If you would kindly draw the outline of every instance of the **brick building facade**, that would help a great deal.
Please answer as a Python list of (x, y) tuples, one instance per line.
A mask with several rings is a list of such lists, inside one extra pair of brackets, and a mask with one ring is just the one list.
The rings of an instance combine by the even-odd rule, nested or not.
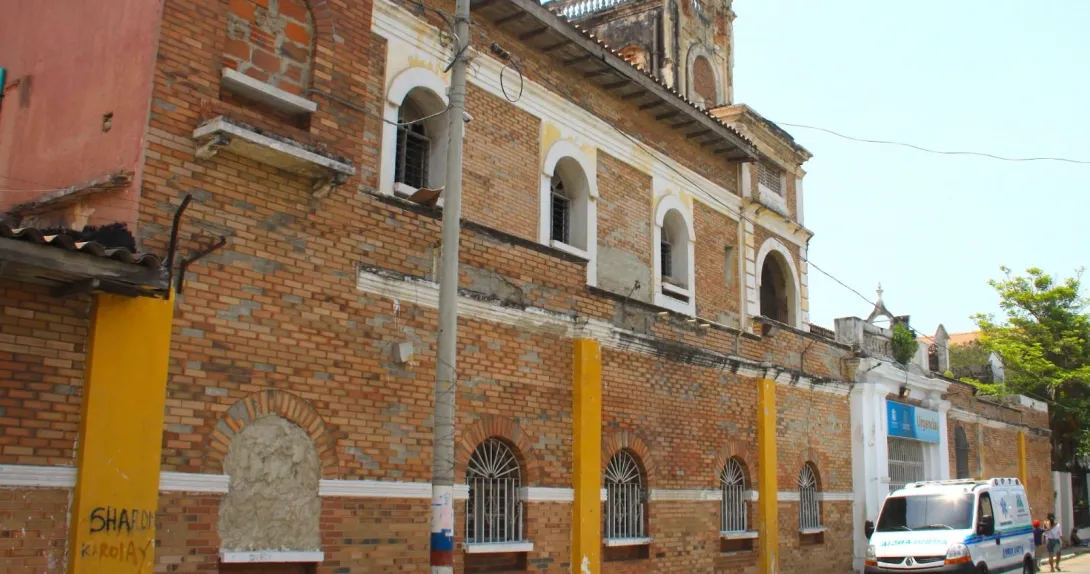
[[(629, 572), (847, 572), (852, 568), (853, 534), (862, 530), (855, 512), (850, 398), (858, 349), (810, 330), (801, 166), (809, 152), (746, 106), (709, 107), (708, 60), (696, 54), (684, 74), (704, 103), (697, 105), (533, 1), (487, 0), (475, 4), (467, 118), (460, 296), (455, 521), (458, 571)], [(165, 1), (155, 42), (149, 113), (140, 162), (132, 166), (139, 196), (113, 219), (130, 225), (141, 251), (167, 253), (174, 217), (186, 194), (193, 200), (179, 221), (181, 253), (203, 249), (225, 236), (227, 245), (190, 266), (173, 301), (152, 556), (156, 572), (252, 572), (256, 560), (266, 572), (424, 572), (428, 565), (432, 405), (441, 209), (426, 198), (443, 184), (448, 2), (241, 0)], [(0, 465), (0, 569), (10, 572), (137, 571), (146, 556), (103, 543), (101, 554), (83, 555), (87, 516), (68, 517), (88, 409), (86, 380), (98, 293), (61, 298), (47, 288), (6, 277), (0, 280)], [(66, 222), (131, 192), (106, 189), (35, 207)], [(716, 104), (730, 103), (730, 70), (715, 59)], [(985, 425), (985, 469), (1007, 472), (1007, 454), (987, 451), (994, 425)], [(1008, 413), (968, 400), (964, 411), (1010, 424)], [(43, 93), (31, 106), (61, 105), (61, 94)], [(710, 24), (728, 32), (733, 12)], [(82, 464), (110, 471), (109, 460)], [(591, 526), (580, 521), (589, 499)], [(707, 49), (733, 50), (729, 39)], [(700, 20), (686, 11), (688, 30)]]

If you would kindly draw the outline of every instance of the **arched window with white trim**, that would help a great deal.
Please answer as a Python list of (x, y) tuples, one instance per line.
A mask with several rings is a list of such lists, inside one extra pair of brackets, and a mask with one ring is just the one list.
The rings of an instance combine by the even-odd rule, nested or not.
[(522, 523), (522, 503), (519, 496), (521, 481), (521, 470), (514, 452), (503, 440), (491, 437), (482, 442), (471, 455), (466, 474), (469, 496), (466, 515), (466, 543), (486, 543), (518, 542), (523, 540)]
[(610, 540), (642, 538), (646, 537), (646, 494), (642, 470), (636, 458), (628, 451), (622, 450), (614, 454), (607, 466), (605, 474), (605, 485), (607, 493), (606, 506), (604, 514), (604, 537)]
[(445, 185), (448, 124), (446, 88), (446, 81), (426, 68), (415, 67), (404, 70), (395, 76), (387, 91), (384, 114), (379, 190), (383, 193), (409, 197), (422, 188), (441, 189)]
[(799, 508), (799, 527), (801, 532), (818, 530), (822, 528), (822, 523), (820, 501), (820, 484), (817, 471), (813, 464), (805, 463), (798, 476)]
[(734, 533), (746, 531), (748, 526), (748, 516), (746, 502), (746, 493), (747, 485), (744, 467), (736, 457), (730, 457), (724, 466), (720, 474), (720, 483), (722, 491), (721, 516), (721, 533)]
[(691, 216), (687, 209), (676, 195), (666, 195), (659, 201), (653, 233), (654, 263), (655, 304), (689, 315), (695, 314), (695, 299), (694, 295), (695, 271), (693, 263), (695, 255), (695, 240)]

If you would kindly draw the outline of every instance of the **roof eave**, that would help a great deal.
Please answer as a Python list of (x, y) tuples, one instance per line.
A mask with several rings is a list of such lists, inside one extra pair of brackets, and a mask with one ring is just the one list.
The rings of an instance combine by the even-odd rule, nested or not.
[[(666, 109), (655, 117), (675, 129), (685, 126), (687, 139), (697, 139), (702, 147), (711, 147), (715, 154), (724, 156), (729, 161), (751, 162), (759, 160), (760, 155), (755, 145), (734, 129), (717, 119), (647, 73), (629, 63), (606, 45), (565, 18), (543, 6), (536, 0), (505, 0), (504, 4), (512, 6), (536, 21), (530, 34), (521, 34), (523, 38), (539, 36), (538, 32), (546, 29), (566, 43), (576, 47), (583, 52), (587, 60), (603, 65), (599, 70), (583, 73), (597, 76), (608, 74), (620, 80), (611, 83), (637, 86), (644, 93), (638, 96), (642, 103), (639, 109), (648, 111)], [(497, 0), (476, 0), (472, 9), (477, 10), (494, 4)], [(508, 16), (493, 21), (501, 27), (515, 20)], [(682, 116), (680, 122), (672, 121), (675, 116)], [(709, 135), (715, 135), (714, 139), (707, 139)]]

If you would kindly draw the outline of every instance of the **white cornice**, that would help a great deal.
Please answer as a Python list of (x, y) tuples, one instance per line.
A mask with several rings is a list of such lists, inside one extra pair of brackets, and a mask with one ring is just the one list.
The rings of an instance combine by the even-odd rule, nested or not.
[(4, 465), (0, 465), (0, 486), (7, 487), (69, 488), (74, 488), (76, 481), (77, 470), (73, 467), (61, 466)]

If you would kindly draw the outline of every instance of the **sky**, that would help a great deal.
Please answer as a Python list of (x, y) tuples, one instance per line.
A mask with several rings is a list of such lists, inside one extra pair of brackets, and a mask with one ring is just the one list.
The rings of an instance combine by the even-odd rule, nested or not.
[[(1090, 165), (1053, 162), (1007, 162), (975, 157), (935, 155), (895, 146), (851, 142), (819, 131), (781, 125), (789, 123), (821, 127), (854, 137), (900, 141), (934, 149), (977, 151), (1012, 157), (1054, 156), (1090, 161), (1090, 0), (1044, 0), (1032, 3), (1003, 0), (736, 0), (734, 98), (786, 129), (815, 156), (804, 165), (805, 226), (815, 232), (808, 254), (813, 263), (873, 301), (880, 281), (888, 309), (896, 315), (910, 315), (915, 330), (930, 335), (941, 322), (950, 333), (975, 329), (972, 313), (999, 313), (998, 298), (987, 280), (1002, 278), (1001, 265), (1018, 272), (1034, 266), (1064, 278), (1090, 263)], [(810, 323), (832, 328), (836, 317), (869, 315), (872, 305), (811, 267), (808, 274)]]

